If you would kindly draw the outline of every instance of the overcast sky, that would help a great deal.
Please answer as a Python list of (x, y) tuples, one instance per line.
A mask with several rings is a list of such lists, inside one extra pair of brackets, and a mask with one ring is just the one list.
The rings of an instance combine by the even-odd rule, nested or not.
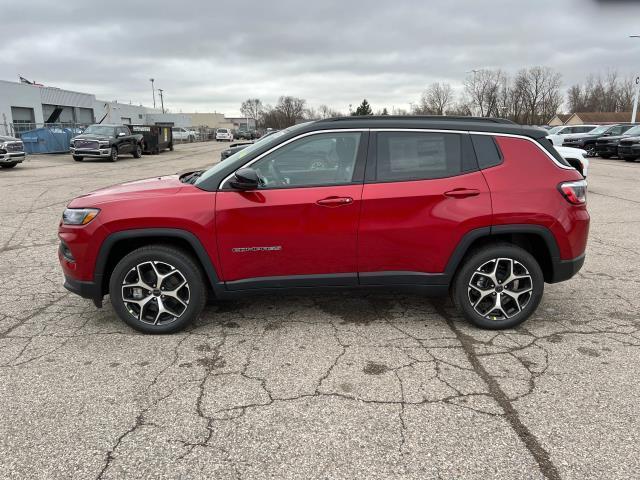
[(565, 87), (585, 78), (587, 74), (616, 69), (625, 76), (640, 73), (640, 39), (629, 39), (628, 34), (640, 34), (640, 2), (580, 0), (524, 1), (505, 0), (381, 1), (313, 0), (229, 1), (98, 1), (94, 0), (34, 1), (0, 0), (2, 24), (0, 47), (0, 79), (17, 80), (19, 75), (46, 85), (92, 93), (101, 99), (152, 105), (150, 77), (154, 77), (156, 86), (165, 90), (165, 106), (174, 111), (216, 111), (237, 116), (241, 100), (255, 96), (273, 105), (281, 94), (305, 98), (312, 107), (323, 103), (344, 112), (366, 97), (375, 109), (408, 108), (429, 82), (442, 81), (460, 89), (467, 71), (479, 68), (500, 68), (510, 73), (527, 66), (544, 65), (561, 71)]

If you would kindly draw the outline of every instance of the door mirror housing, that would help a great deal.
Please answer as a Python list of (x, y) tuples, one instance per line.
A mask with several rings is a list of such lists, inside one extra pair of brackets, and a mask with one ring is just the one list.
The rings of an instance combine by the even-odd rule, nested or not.
[(234, 179), (230, 182), (230, 186), (235, 189), (242, 190), (254, 190), (258, 189), (261, 182), (259, 177), (257, 173), (254, 169), (250, 168), (242, 168), (235, 172)]
[(119, 137), (123, 137), (127, 135), (123, 132), (120, 132), (116, 135)]

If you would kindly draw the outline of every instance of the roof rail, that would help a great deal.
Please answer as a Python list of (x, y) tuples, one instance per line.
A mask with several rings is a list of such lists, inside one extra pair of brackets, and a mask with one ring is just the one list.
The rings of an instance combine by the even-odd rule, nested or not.
[(385, 120), (427, 120), (448, 121), (465, 122), (463, 121), (478, 122), (487, 122), (501, 124), (515, 124), (517, 123), (507, 119), (491, 117), (456, 116), (421, 115), (365, 115), (363, 116), (352, 116), (334, 117), (320, 120), (321, 122), (330, 121), (366, 120), (374, 120), (378, 119)]

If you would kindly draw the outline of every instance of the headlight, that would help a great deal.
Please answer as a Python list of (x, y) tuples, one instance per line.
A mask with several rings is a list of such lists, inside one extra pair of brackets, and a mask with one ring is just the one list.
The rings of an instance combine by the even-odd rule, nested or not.
[(84, 209), (73, 209), (67, 208), (63, 213), (62, 219), (64, 224), (69, 225), (86, 225), (97, 216), (100, 211), (99, 209), (86, 208)]

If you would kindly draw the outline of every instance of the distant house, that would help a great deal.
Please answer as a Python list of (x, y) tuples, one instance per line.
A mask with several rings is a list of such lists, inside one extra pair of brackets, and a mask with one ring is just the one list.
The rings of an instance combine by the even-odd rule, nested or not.
[(556, 114), (547, 124), (551, 126), (559, 126), (564, 125), (567, 120), (573, 115), (571, 114)]
[(560, 114), (556, 115), (547, 123), (552, 126), (563, 125), (596, 124), (604, 124), (626, 123), (631, 121), (632, 112), (578, 112), (571, 114)]

